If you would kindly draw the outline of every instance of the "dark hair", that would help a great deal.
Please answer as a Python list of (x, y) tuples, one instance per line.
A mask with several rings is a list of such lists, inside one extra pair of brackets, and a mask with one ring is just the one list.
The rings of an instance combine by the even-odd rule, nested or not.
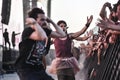
[(65, 27), (67, 27), (67, 23), (63, 20), (61, 20), (57, 22), (57, 25), (61, 25), (59, 24), (64, 23), (65, 25)]
[(35, 19), (36, 20), (38, 16), (38, 14), (45, 14), (43, 10), (39, 8), (33, 8), (28, 14), (28, 16)]
[(5, 28), (5, 31), (7, 31), (7, 28)]

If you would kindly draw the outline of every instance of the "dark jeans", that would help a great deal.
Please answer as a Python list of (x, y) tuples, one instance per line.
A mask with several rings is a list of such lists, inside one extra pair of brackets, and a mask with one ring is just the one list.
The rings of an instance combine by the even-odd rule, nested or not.
[(34, 71), (26, 70), (22, 70), (24, 71), (21, 70), (16, 72), (18, 73), (18, 75), (20, 79), (21, 80), (55, 80), (45, 72), (45, 70)]
[(57, 70), (57, 74), (58, 80), (75, 80), (75, 77), (74, 72), (72, 68), (67, 68), (65, 69), (61, 69)]

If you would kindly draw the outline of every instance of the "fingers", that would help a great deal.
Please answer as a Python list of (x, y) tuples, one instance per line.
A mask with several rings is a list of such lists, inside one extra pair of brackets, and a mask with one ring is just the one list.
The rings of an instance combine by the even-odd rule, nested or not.
[(105, 25), (101, 23), (97, 23), (96, 25), (101, 28), (104, 29), (106, 29)]
[(106, 23), (106, 21), (102, 20), (98, 18), (97, 21), (99, 21), (95, 24), (100, 25), (102, 24), (103, 25), (107, 24)]
[(93, 15), (91, 15), (90, 18), (93, 19)]
[(91, 23), (93, 19), (93, 15), (91, 15), (88, 22)]

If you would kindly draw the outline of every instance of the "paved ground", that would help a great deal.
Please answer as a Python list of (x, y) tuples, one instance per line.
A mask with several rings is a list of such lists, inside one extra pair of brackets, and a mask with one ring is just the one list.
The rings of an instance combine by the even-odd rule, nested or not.
[[(79, 59), (81, 59), (79, 63), (80, 65), (80, 70), (81, 68), (80, 72), (77, 73), (79, 74), (76, 74), (76, 80), (86, 80), (85, 77), (86, 77), (85, 72), (86, 70), (84, 68), (84, 64), (83, 66), (84, 60), (84, 55), (79, 56), (82, 57)], [(12, 73), (6, 74), (0, 74), (0, 80), (19, 80), (19, 78), (16, 72)], [(3, 57), (2, 51), (2, 47), (0, 45), (0, 71), (2, 67), (2, 58), (3, 60), (2, 55)], [(49, 66), (47, 66), (47, 70), (46, 70), (48, 74), (52, 76), (55, 80), (57, 80), (57, 76), (56, 75), (50, 74), (48, 72)], [(8, 58), (6, 58), (8, 61), (9, 55)], [(50, 57), (50, 56), (49, 55), (49, 57)]]
[(0, 80), (19, 80), (19, 78), (17, 74), (16, 75), (16, 71), (15, 73), (7, 74), (0, 75)]
[[(10, 74), (2, 74), (0, 75), (0, 80), (19, 80), (19, 78), (16, 72), (13, 73), (10, 73)], [(50, 74), (54, 79), (57, 80), (57, 76), (55, 75)], [(48, 69), (48, 68), (47, 68)], [(48, 73), (49, 74), (49, 73)]]
[[(8, 74), (0, 74), (0, 80), (19, 80), (19, 78), (16, 72)], [(86, 80), (85, 77), (86, 77), (84, 69), (82, 69), (82, 67), (80, 72), (77, 73), (79, 74), (76, 74), (76, 80)], [(47, 73), (50, 75), (56, 80), (57, 80), (57, 76), (52, 74)], [(50, 68), (48, 66), (46, 71), (49, 72), (47, 70)]]
[[(17, 74), (15, 71), (14, 73), (10, 73), (10, 74), (2, 74), (0, 75), (0, 80), (19, 80), (19, 78)], [(85, 79), (82, 79), (82, 77), (80, 79), (79, 76), (81, 76), (79, 74), (76, 75), (76, 80), (85, 80)], [(50, 74), (54, 79), (57, 80), (57, 76), (55, 75)], [(83, 75), (81, 74), (81, 75)], [(83, 76), (84, 76), (84, 75)]]

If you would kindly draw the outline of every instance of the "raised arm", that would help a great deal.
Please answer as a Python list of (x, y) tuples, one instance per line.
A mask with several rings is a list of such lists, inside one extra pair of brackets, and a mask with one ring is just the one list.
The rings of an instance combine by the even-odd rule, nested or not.
[(35, 40), (43, 40), (47, 39), (46, 33), (44, 31), (38, 23), (32, 18), (27, 18), (26, 20), (26, 24), (29, 25), (33, 30), (34, 28), (34, 31), (30, 36), (29, 38)]
[(87, 16), (87, 22), (85, 26), (79, 31), (75, 33), (70, 34), (69, 37), (72, 39), (74, 39), (80, 36), (81, 35), (87, 30), (91, 23), (93, 19), (93, 15), (91, 15), (89, 19)]
[(111, 3), (107, 2), (102, 6), (102, 8), (99, 15), (100, 15), (100, 17), (104, 20), (106, 20), (107, 16), (106, 8), (108, 7), (111, 13), (112, 10)]
[(66, 35), (64, 31), (63, 31), (61, 27), (60, 27), (54, 22), (49, 18), (47, 18), (47, 22), (52, 24), (56, 31), (52, 31), (51, 33), (51, 37), (55, 38), (53, 37), (58, 38), (56, 37), (61, 38), (66, 36)]
[(19, 35), (21, 33), (15, 33), (15, 35)]

